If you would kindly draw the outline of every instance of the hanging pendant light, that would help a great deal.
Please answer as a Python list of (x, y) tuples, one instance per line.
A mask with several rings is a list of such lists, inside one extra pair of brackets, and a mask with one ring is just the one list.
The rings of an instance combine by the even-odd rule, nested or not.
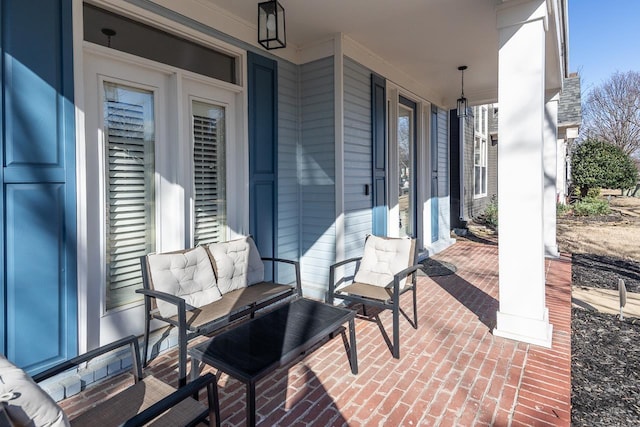
[(468, 105), (466, 97), (464, 95), (464, 71), (468, 66), (464, 65), (458, 67), (458, 70), (461, 71), (461, 97), (457, 99), (457, 114), (458, 118), (467, 117), (467, 111)]
[(281, 4), (277, 1), (266, 1), (258, 4), (258, 42), (267, 50), (282, 48), (286, 47), (285, 18), (285, 11)]

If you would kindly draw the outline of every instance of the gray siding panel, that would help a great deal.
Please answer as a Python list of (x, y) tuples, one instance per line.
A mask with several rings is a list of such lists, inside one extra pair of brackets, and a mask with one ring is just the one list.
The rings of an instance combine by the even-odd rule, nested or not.
[(300, 66), (301, 150), (301, 159), (299, 166), (301, 192), (302, 274), (303, 282), (317, 289), (327, 289), (329, 266), (335, 261), (335, 144), (334, 121), (334, 69), (333, 58), (329, 57)]
[[(300, 221), (300, 199), (298, 181), (297, 159), (298, 153), (299, 119), (300, 114), (298, 93), (299, 69), (295, 64), (279, 60), (278, 66), (278, 214), (277, 235), (278, 247), (276, 252), (278, 257), (289, 259), (298, 260), (300, 255), (299, 241)], [(278, 272), (280, 281), (289, 282), (296, 278), (291, 268), (280, 268)]]
[[(497, 145), (492, 145), (489, 137), (487, 151), (487, 197), (474, 197), (474, 139), (473, 118), (471, 115), (467, 120), (465, 131), (464, 162), (464, 210), (465, 220), (476, 219), (482, 215), (491, 201), (492, 197), (497, 194)], [(493, 112), (493, 108), (490, 104), (489, 109), (489, 131), (496, 127), (497, 117)]]
[(372, 233), (372, 194), (365, 195), (365, 185), (372, 185), (371, 85), (371, 71), (349, 58), (345, 58), (344, 65), (344, 165), (345, 241), (345, 258), (362, 255), (365, 235)]

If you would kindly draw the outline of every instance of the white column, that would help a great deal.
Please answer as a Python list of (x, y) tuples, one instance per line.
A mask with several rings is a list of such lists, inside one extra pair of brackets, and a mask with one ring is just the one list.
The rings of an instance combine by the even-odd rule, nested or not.
[(500, 106), (498, 155), (498, 195), (500, 227), (499, 250), (499, 308), (494, 335), (551, 347), (552, 327), (548, 319), (548, 310), (545, 305), (543, 184), (544, 170), (543, 164), (545, 100), (545, 36), (546, 2), (542, 0), (528, 2), (510, 2), (499, 8), (497, 13), (499, 34), (499, 63), (498, 102)]
[(544, 231), (545, 253), (547, 257), (555, 258), (559, 257), (559, 252), (556, 239), (556, 208), (558, 191), (556, 186), (557, 180), (557, 127), (558, 105), (559, 95), (557, 94), (546, 103), (544, 125)]

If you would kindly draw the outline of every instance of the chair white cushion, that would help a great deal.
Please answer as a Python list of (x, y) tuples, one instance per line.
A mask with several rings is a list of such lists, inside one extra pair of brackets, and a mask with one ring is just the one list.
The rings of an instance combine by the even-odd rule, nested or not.
[(11, 393), (11, 396), (6, 396), (6, 403), (7, 413), (15, 425), (26, 426), (42, 426), (53, 427), (70, 426), (69, 422), (63, 411), (49, 395), (43, 390), (21, 369), (17, 367), (0, 354), (0, 394)]
[(218, 286), (222, 294), (249, 286), (264, 281), (264, 265), (254, 241), (250, 236), (246, 236), (239, 239), (225, 242), (208, 244), (207, 248), (214, 259), (216, 273)]
[[(354, 278), (355, 282), (363, 283), (383, 287), (392, 286), (394, 275), (413, 264), (413, 243), (412, 239), (406, 238), (386, 238), (370, 235), (366, 240), (362, 259), (358, 270)], [(404, 287), (407, 278), (403, 278), (400, 282), (400, 289)]]
[[(213, 268), (205, 247), (197, 247), (191, 250), (181, 253), (152, 254), (148, 256), (149, 267), (154, 289), (183, 298), (188, 306), (187, 308), (200, 307), (223, 298), (217, 286)], [(157, 305), (161, 315), (166, 318), (177, 314), (176, 308), (173, 304), (157, 299)]]

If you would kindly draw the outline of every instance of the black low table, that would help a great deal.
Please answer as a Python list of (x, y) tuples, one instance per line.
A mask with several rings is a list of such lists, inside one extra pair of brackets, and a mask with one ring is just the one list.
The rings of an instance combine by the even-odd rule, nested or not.
[(255, 383), (278, 368), (285, 366), (295, 360), (308, 350), (319, 344), (339, 329), (344, 323), (349, 322), (349, 357), (352, 373), (358, 374), (354, 318), (355, 311), (303, 298), (299, 298), (272, 311), (233, 328), (189, 349), (192, 362), (192, 379), (199, 375), (199, 363), (204, 362), (247, 384), (247, 425), (254, 426), (256, 421), (255, 406)]

